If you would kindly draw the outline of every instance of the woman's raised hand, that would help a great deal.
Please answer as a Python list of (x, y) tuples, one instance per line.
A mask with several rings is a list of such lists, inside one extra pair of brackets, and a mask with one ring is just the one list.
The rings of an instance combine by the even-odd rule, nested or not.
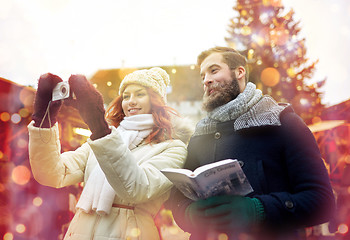
[(93, 140), (100, 138), (105, 136), (111, 132), (110, 128), (109, 128), (104, 116), (105, 115), (105, 111), (103, 103), (103, 97), (93, 85), (88, 81), (84, 75), (71, 75), (69, 79), (69, 84), (72, 91), (76, 98), (77, 99), (69, 99), (71, 105), (78, 109), (81, 116), (84, 121), (89, 127), (92, 133), (93, 134), (89, 137)]
[[(52, 98), (52, 93), (55, 86), (63, 80), (59, 77), (50, 73), (45, 74), (41, 75), (38, 81), (38, 86), (34, 102), (34, 109), (32, 117), (34, 121), (34, 126), (39, 127), (48, 128), (55, 124), (57, 120), (57, 115), (62, 104), (62, 100), (51, 102)], [(50, 101), (50, 104), (48, 115), (46, 117), (45, 114)], [(45, 119), (44, 118), (45, 115)]]

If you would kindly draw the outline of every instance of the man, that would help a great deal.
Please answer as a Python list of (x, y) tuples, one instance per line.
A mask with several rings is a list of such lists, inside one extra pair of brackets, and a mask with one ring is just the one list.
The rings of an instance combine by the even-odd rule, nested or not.
[(256, 240), (291, 239), (302, 239), (303, 228), (327, 222), (332, 214), (335, 207), (335, 203), (328, 175), (320, 154), (318, 147), (312, 134), (301, 118), (296, 115), (289, 104), (278, 104), (269, 96), (265, 95), (252, 83), (247, 81), (246, 59), (236, 51), (230, 48), (222, 47), (216, 47), (201, 53), (198, 57), (198, 63), (204, 86), (203, 108), (208, 112), (207, 116), (198, 123), (188, 146), (188, 155), (185, 168), (193, 170), (198, 167), (210, 163), (229, 158), (238, 160), (254, 191), (247, 196), (216, 196), (203, 200), (193, 201), (183, 196), (179, 191), (175, 190), (168, 203), (173, 213), (175, 220), (180, 227), (191, 234), (191, 240), (223, 239), (252, 239)]

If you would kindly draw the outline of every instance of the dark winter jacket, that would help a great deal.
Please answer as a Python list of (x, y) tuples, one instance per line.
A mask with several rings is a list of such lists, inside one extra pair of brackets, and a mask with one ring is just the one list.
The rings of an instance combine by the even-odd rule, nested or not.
[[(217, 124), (217, 132), (210, 134), (195, 136), (191, 138), (188, 148), (188, 155), (185, 167), (192, 170), (202, 165), (230, 158), (240, 161), (242, 168), (255, 191), (248, 196), (258, 198), (262, 202), (265, 212), (265, 219), (259, 230), (255, 229), (248, 233), (254, 235), (254, 239), (300, 239), (296, 236), (298, 229), (323, 223), (328, 221), (335, 207), (335, 203), (328, 175), (313, 135), (300, 117), (295, 114), (291, 107), (287, 107), (280, 114), (280, 126), (269, 125), (245, 128), (235, 131), (233, 125), (234, 121), (223, 122)], [(192, 201), (186, 198), (182, 194), (175, 190), (171, 199), (170, 205), (175, 219), (179, 226), (192, 234), (191, 239), (202, 240), (209, 236), (204, 225), (200, 232), (195, 232), (189, 224), (185, 222), (184, 213), (185, 209)], [(231, 233), (228, 239), (236, 239), (235, 233)]]

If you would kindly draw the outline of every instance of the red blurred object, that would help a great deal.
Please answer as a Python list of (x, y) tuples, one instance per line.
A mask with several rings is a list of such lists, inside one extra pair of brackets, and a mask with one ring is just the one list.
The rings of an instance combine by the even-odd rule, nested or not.
[[(28, 137), (27, 126), (31, 120), (31, 116), (33, 111), (33, 103), (35, 92), (34, 88), (22, 86), (0, 77), (0, 239), (4, 239), (4, 235), (13, 236), (14, 240), (35, 239), (59, 239), (63, 236), (66, 229), (64, 227), (71, 219), (71, 215), (69, 211), (69, 194), (79, 195), (79, 186), (60, 189), (55, 189), (43, 186), (37, 183), (31, 174), (28, 153)], [(62, 150), (65, 151), (75, 149), (69, 144), (72, 142), (83, 142), (86, 138), (73, 134), (72, 127), (81, 127), (86, 128), (77, 111), (69, 107), (62, 107), (58, 119), (62, 123), (58, 124), (61, 130)], [(34, 204), (34, 199), (38, 197), (43, 200), (41, 204)]]

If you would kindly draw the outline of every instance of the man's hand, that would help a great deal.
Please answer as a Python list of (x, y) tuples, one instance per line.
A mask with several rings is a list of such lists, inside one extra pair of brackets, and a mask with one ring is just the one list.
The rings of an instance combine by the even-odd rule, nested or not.
[[(208, 227), (220, 232), (227, 232), (237, 229), (245, 229), (254, 225), (263, 220), (264, 216), (264, 211), (262, 203), (258, 199), (246, 197), (225, 195), (223, 196), (215, 196), (204, 200), (200, 200), (191, 204), (186, 210), (186, 216), (194, 226), (199, 223), (204, 227)], [(202, 222), (206, 224), (207, 225), (203, 225)]]
[(209, 223), (209, 219), (206, 218), (205, 212), (207, 208), (206, 206), (205, 208), (205, 204), (206, 203), (202, 202), (206, 200), (200, 200), (192, 203), (186, 208), (185, 213), (186, 220), (190, 223), (189, 224), (196, 228), (200, 228), (204, 226), (208, 223)]

